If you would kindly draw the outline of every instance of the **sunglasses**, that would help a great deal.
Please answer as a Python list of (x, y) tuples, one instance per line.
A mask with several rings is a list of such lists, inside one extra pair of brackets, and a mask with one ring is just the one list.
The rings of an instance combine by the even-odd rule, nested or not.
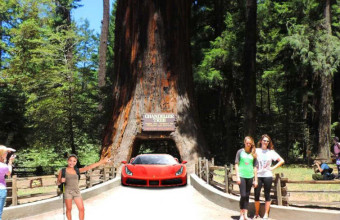
[(263, 140), (261, 141), (269, 143), (271, 141), (267, 140)]

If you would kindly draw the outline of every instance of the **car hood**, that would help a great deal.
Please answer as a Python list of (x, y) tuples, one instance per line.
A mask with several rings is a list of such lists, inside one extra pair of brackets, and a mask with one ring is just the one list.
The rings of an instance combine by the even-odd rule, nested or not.
[(134, 176), (141, 176), (146, 177), (144, 176), (159, 177), (173, 175), (180, 169), (182, 165), (181, 164), (171, 165), (133, 165), (129, 164), (128, 166), (127, 164), (128, 169), (132, 172)]

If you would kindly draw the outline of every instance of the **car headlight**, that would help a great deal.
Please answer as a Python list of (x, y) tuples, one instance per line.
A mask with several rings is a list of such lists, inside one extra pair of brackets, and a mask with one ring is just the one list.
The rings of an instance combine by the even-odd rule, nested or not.
[(181, 166), (181, 168), (176, 172), (176, 176), (181, 175), (183, 172), (183, 166)]
[(125, 166), (125, 170), (126, 174), (132, 176), (134, 174), (127, 168), (129, 167)]

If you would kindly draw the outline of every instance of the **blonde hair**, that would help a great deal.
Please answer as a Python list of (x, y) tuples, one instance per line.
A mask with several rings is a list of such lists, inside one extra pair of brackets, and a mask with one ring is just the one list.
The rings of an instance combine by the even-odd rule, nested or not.
[(255, 158), (257, 158), (256, 151), (255, 143), (253, 138), (250, 136), (246, 136), (244, 139), (244, 145), (246, 141), (248, 138), (251, 142), (251, 147), (250, 151), (252, 156)]
[[(7, 150), (1, 149), (0, 150), (0, 161), (3, 162), (4, 162), (3, 157), (4, 154), (8, 152)], [(0, 145), (0, 146), (4, 146), (2, 145)]]

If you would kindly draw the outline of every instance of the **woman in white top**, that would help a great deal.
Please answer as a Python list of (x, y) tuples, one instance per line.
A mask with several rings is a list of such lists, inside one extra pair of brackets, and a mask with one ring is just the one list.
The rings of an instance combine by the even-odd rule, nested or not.
[[(269, 211), (271, 202), (270, 197), (270, 192), (273, 179), (273, 175), (272, 171), (277, 168), (284, 164), (284, 161), (280, 155), (275, 152), (273, 143), (268, 134), (264, 134), (258, 142), (256, 151), (258, 163), (257, 173), (258, 181), (258, 185), (255, 189), (255, 218), (259, 218), (260, 201), (259, 201), (262, 185), (264, 186), (265, 202), (265, 213), (262, 219), (268, 219)], [(272, 166), (272, 161), (279, 161), (275, 166)]]

